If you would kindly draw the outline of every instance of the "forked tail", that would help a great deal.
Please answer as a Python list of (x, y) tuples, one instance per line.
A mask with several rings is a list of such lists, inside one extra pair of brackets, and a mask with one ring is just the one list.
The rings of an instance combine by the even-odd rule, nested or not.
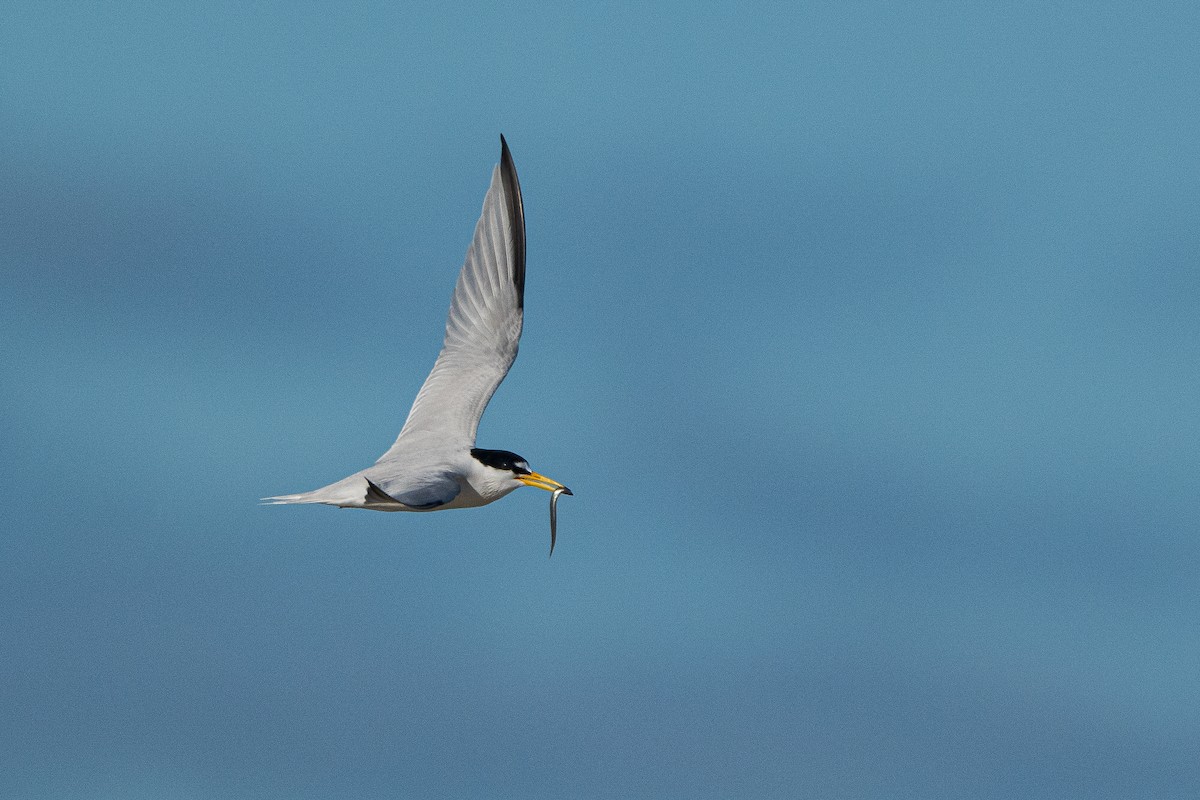
[(330, 500), (319, 496), (320, 490), (317, 491), (276, 496), (266, 497), (260, 499), (261, 504), (268, 505), (293, 504), (318, 503), (326, 503)]

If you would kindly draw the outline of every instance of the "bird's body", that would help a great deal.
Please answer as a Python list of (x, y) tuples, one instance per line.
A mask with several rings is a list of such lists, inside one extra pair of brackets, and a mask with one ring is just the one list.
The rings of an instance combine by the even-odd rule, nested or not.
[(522, 329), (525, 274), (525, 234), (522, 198), (516, 172), (506, 141), (501, 137), (502, 149), (467, 256), (456, 285), (447, 321), (444, 345), (433, 368), (417, 396), (396, 442), (372, 466), (314, 491), (264, 498), (269, 504), (319, 504), (384, 511), (429, 511), (482, 506), (501, 498), (523, 485), (571, 494), (563, 485), (531, 471), (526, 460), (508, 451), (475, 448), (476, 431), (483, 410), (515, 359)]
[[(423, 447), (417, 442), (412, 442), (413, 457), (406, 460), (404, 451), (380, 460), (373, 465), (327, 486), (309, 492), (265, 498), (271, 504), (315, 503), (383, 511), (429, 511), (482, 506), (500, 499), (523, 485), (535, 485), (537, 479), (528, 482), (515, 478), (512, 470), (487, 465), (471, 452), (498, 452), (474, 449), (433, 458), (422, 457), (436, 452), (432, 446)], [(535, 476), (531, 471), (523, 475)]]

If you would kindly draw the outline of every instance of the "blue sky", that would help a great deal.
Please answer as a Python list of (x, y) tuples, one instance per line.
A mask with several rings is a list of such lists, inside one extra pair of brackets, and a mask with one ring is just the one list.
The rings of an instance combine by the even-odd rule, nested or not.
[[(1011, 798), (1194, 797), (1200, 790), (1200, 543), (1200, 370), (1198, 14), (1170, 4), (730, 4), (430, 6), (290, 4), (26, 4), (11, 7), (0, 33), (0, 433), (4, 533), (0, 543), (0, 795), (29, 798)], [(480, 446), (515, 450), (577, 493), (560, 504), (558, 550), (548, 562), (546, 494), (525, 491), (487, 508), (417, 516), (256, 505), (259, 496), (315, 488), (369, 464), (393, 439), (439, 348), (444, 314), (504, 132), (525, 189), (529, 261), (522, 354), (482, 420)]]

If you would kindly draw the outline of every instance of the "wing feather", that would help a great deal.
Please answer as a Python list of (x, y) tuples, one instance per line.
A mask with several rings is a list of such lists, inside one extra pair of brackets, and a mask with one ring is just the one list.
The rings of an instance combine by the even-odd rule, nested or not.
[(525, 225), (520, 187), (511, 155), (502, 135), (501, 161), (496, 166), (451, 302), (443, 346), (434, 367), (417, 396), (397, 440), (380, 461), (402, 448), (405, 441), (418, 438), (425, 442), (437, 442), (451, 448), (472, 448), (482, 413), (516, 357), (523, 321), (523, 298), (525, 274)]

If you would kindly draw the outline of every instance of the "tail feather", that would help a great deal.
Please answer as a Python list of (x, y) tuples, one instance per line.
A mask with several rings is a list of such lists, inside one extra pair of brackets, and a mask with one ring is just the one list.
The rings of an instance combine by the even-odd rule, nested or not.
[(356, 473), (332, 484), (310, 491), (262, 498), (261, 502), (266, 505), (301, 504), (324, 504), (341, 507), (361, 508), (365, 507), (369, 482), (360, 474)]
[(314, 496), (318, 492), (307, 492), (266, 497), (260, 499), (261, 504), (266, 505), (297, 504), (310, 503), (323, 503), (329, 501)]

